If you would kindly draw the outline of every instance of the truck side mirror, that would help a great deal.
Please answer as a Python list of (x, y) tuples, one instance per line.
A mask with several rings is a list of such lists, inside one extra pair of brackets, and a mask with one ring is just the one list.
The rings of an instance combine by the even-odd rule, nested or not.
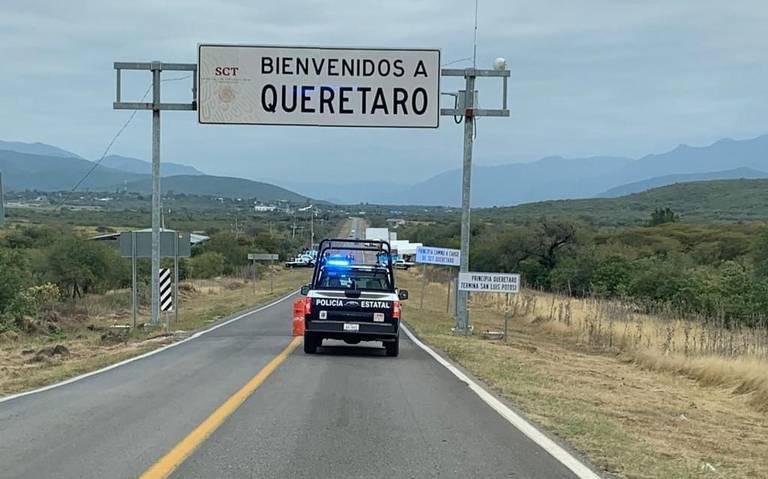
[(406, 300), (409, 298), (409, 294), (407, 290), (402, 289), (398, 291), (398, 298), (401, 300)]
[(301, 295), (305, 296), (309, 293), (310, 289), (310, 285), (308, 284), (304, 284), (306, 285), (302, 285), (300, 292)]

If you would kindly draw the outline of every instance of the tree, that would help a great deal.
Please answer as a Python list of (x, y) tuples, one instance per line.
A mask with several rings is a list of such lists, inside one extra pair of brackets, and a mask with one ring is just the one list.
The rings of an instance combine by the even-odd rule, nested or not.
[(680, 218), (668, 207), (664, 208), (657, 208), (651, 213), (651, 217), (648, 226), (657, 226), (662, 224), (673, 223), (677, 222)]
[(24, 292), (31, 282), (31, 275), (28, 269), (28, 263), (26, 259), (20, 252), (0, 247), (0, 331), (12, 326), (17, 317), (25, 314), (20, 300)]
[(764, 231), (756, 240), (752, 253), (752, 258), (754, 265), (754, 273), (755, 277), (761, 280), (768, 280), (768, 231)]
[(225, 258), (221, 253), (215, 252), (205, 252), (205, 253), (195, 256), (189, 259), (189, 264), (190, 276), (197, 278), (209, 278), (218, 276), (224, 273), (225, 269)]
[(49, 250), (47, 256), (48, 269), (47, 274), (51, 281), (57, 283), (62, 290), (70, 292), (73, 299), (96, 290), (104, 290), (113, 285), (115, 279), (111, 277), (115, 264), (119, 264), (121, 260), (115, 251), (98, 242), (82, 240), (74, 237), (67, 237), (54, 244)]

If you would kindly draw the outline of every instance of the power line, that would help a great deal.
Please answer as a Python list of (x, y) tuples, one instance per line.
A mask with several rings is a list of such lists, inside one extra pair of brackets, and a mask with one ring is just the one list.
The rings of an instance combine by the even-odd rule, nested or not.
[[(60, 207), (70, 199), (72, 195), (80, 186), (101, 164), (111, 149), (114, 144), (124, 131), (134, 119), (138, 111), (139, 110), (135, 109), (124, 124), (117, 131), (108, 144), (105, 150), (98, 160), (94, 164), (66, 195), (61, 201), (57, 203), (56, 208)], [(191, 77), (191, 75), (186, 75), (184, 76), (171, 78), (160, 80), (163, 82), (180, 81)], [(144, 94), (141, 98), (140, 102), (146, 99), (147, 96), (153, 88), (151, 82)]]
[(457, 63), (472, 60), (473, 58), (471, 57), (465, 57), (467, 58), (463, 58), (455, 60), (442, 64), (441, 66), (444, 67)]

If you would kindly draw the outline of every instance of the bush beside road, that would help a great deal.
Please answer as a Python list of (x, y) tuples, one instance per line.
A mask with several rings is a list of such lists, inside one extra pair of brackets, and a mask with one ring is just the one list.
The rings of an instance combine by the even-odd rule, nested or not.
[[(404, 303), (404, 319), (414, 332), (480, 378), (500, 395), (510, 400), (533, 420), (588, 455), (593, 462), (618, 476), (627, 478), (768, 477), (768, 464), (764, 459), (768, 429), (768, 418), (763, 409), (765, 388), (768, 383), (765, 359), (758, 343), (750, 350), (756, 354), (728, 355), (702, 351), (684, 354), (686, 325), (680, 322), (671, 333), (666, 327), (671, 322), (648, 316), (635, 316), (628, 322), (608, 303), (596, 306), (546, 294), (527, 291), (517, 297), (517, 314), (511, 319), (508, 342), (483, 340), (480, 333), (485, 330), (503, 330), (503, 310), (507, 305), (492, 296), (474, 295), (470, 312), (476, 335), (468, 338), (452, 336), (453, 320), (446, 311), (446, 284), (431, 283), (426, 291), (423, 311), (419, 309), (420, 276), (410, 272), (398, 274), (399, 286), (413, 291), (412, 300)], [(643, 335), (642, 345), (630, 348), (628, 340), (640, 330)], [(720, 340), (723, 349), (730, 343), (727, 335)], [(570, 308), (570, 324), (564, 316)], [(716, 331), (708, 331), (714, 339)]]

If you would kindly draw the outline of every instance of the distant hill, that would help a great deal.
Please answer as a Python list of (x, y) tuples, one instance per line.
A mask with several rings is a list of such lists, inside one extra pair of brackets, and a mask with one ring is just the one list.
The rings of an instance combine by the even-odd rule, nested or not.
[[(703, 148), (681, 145), (666, 153), (650, 155), (635, 160), (618, 157), (596, 157), (568, 159), (560, 157), (550, 157), (529, 163), (520, 163), (495, 166), (474, 166), (472, 180), (472, 204), (476, 207), (503, 206), (552, 199), (585, 198), (594, 197), (622, 185), (646, 181), (652, 186), (654, 179), (672, 175), (688, 175), (727, 171), (742, 168), (760, 171), (768, 171), (768, 134), (756, 138), (745, 140), (723, 139)], [(402, 191), (396, 191), (384, 202), (392, 204), (412, 204), (458, 206), (460, 202), (461, 169), (456, 169), (441, 173)]]
[(58, 147), (39, 142), (29, 143), (10, 141), (4, 141), (0, 140), (0, 150), (4, 150), (15, 151), (21, 153), (59, 157), (66, 157), (83, 158), (76, 154)]
[(674, 184), (616, 198), (601, 198), (547, 201), (525, 204), (512, 207), (479, 209), (473, 212), (473, 220), (496, 222), (523, 222), (546, 216), (565, 216), (601, 226), (637, 225), (647, 221), (653, 209), (668, 207), (681, 216), (682, 221), (697, 223), (745, 221), (752, 220), (768, 220), (768, 179), (740, 179), (732, 180), (700, 181)]
[(363, 203), (386, 204), (405, 191), (409, 187), (404, 184), (383, 181), (377, 182), (361, 182), (352, 184), (311, 181), (279, 180), (271, 180), (270, 182), (301, 193), (310, 197), (338, 204), (356, 204)]
[[(16, 151), (0, 150), (0, 169), (3, 173), (4, 180), (7, 190), (35, 190), (51, 191), (70, 190), (93, 166), (93, 162), (77, 157), (62, 157), (21, 153)], [(102, 190), (109, 191), (114, 190), (116, 186), (128, 181), (134, 181), (140, 179), (142, 175), (126, 172), (105, 167), (100, 167), (95, 169), (85, 182), (80, 186), (80, 190)]]
[[(6, 190), (66, 191), (72, 189), (94, 165), (91, 161), (71, 156), (53, 156), (29, 154), (6, 150), (0, 150), (0, 172), (2, 172)], [(220, 196), (230, 198), (253, 198), (265, 201), (286, 200), (294, 202), (305, 202), (307, 197), (268, 183), (238, 178), (222, 177), (198, 174), (170, 176), (162, 179), (162, 191), (173, 191), (177, 193)], [(101, 163), (79, 187), (79, 191), (112, 191), (123, 189), (130, 191), (151, 192), (151, 176), (108, 167)]]
[[(237, 178), (206, 175), (182, 175), (163, 178), (161, 183), (163, 191), (178, 193), (217, 196), (229, 198), (257, 198), (263, 201), (271, 201), (284, 200), (294, 202), (300, 202), (307, 201), (306, 197), (272, 184)], [(151, 178), (148, 178), (128, 183), (124, 186), (128, 191), (145, 192), (151, 192)]]
[[(152, 163), (141, 159), (116, 155), (108, 155), (102, 161), (100, 165), (133, 173), (151, 175)], [(191, 166), (170, 162), (161, 162), (161, 176), (192, 175), (204, 175), (204, 173)]]
[(705, 173), (700, 173), (669, 175), (657, 177), (612, 188), (599, 195), (601, 197), (618, 197), (676, 183), (725, 179), (747, 179), (768, 178), (768, 173), (750, 168), (743, 167), (730, 170)]
[[(575, 179), (582, 177), (586, 180), (593, 172), (615, 171), (631, 163), (631, 159), (619, 157), (594, 157), (571, 159), (555, 156), (528, 163), (519, 163), (495, 166), (477, 166), (473, 167), (472, 188), (472, 205), (481, 207), (497, 205), (508, 205), (555, 198), (581, 197), (599, 192)], [(393, 204), (412, 204), (458, 206), (461, 200), (461, 170), (457, 169), (438, 174), (430, 179), (412, 186), (392, 200)]]

